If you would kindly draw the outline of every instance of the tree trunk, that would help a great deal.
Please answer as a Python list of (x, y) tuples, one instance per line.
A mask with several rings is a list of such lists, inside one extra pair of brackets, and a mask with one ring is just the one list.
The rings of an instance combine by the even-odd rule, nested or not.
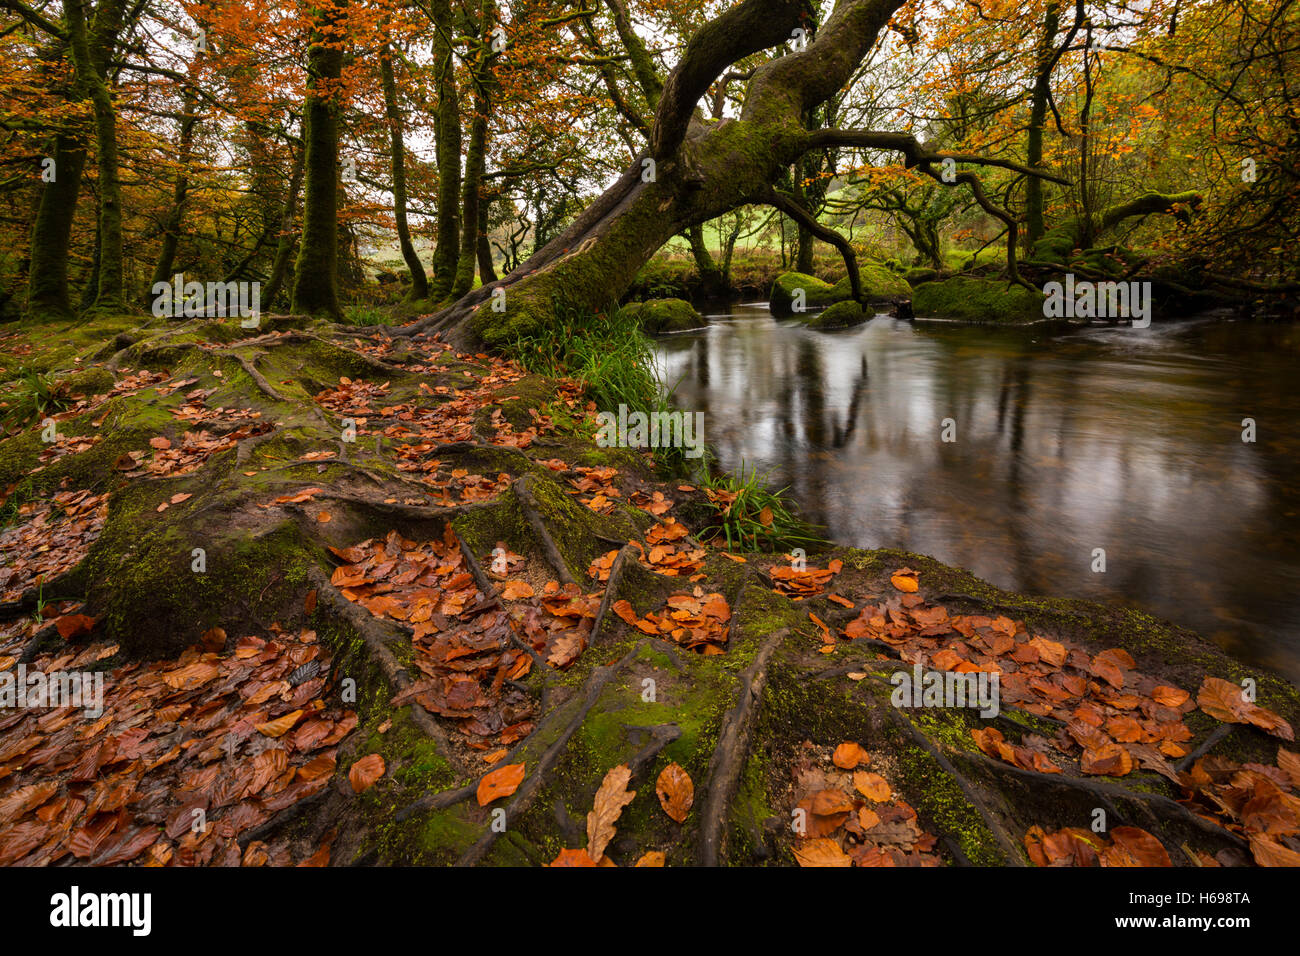
[[(773, 202), (772, 183), (808, 150), (817, 146), (803, 124), (806, 111), (838, 92), (903, 0), (850, 0), (840, 3), (806, 50), (769, 61), (754, 71), (740, 119), (711, 124), (692, 123), (695, 105), (721, 69), (751, 53), (783, 42), (802, 21), (803, 7), (797, 0), (744, 0), (698, 30), (663, 88), (651, 138), (656, 174), (651, 182), (642, 180), (644, 154), (635, 158), (623, 176), (564, 230), (505, 278), (469, 293), (449, 307), (403, 328), (398, 334), (410, 335), (427, 330), (443, 331), (457, 345), (503, 347), (550, 322), (556, 301), (597, 312), (606, 309), (626, 290), (643, 264), (671, 237), (743, 205)], [(495, 288), (505, 291), (504, 308), (493, 296)]]
[(453, 19), (449, 0), (437, 0), (432, 9), (436, 33), (433, 47), (438, 100), (438, 110), (436, 122), (436, 150), (439, 180), (436, 230), (437, 242), (433, 264), (434, 274), (429, 298), (440, 302), (450, 295), (455, 279), (459, 258), (461, 171), (460, 167), (461, 137), (459, 107), (450, 39), (453, 34)]
[(490, 197), (483, 197), (479, 204), (478, 214), (477, 251), (481, 284), (485, 285), (498, 281), (488, 234), (489, 228), (489, 214), (491, 202)]
[(722, 273), (718, 268), (705, 242), (703, 223), (697, 223), (689, 228), (686, 233), (694, 260), (700, 277), (700, 293), (707, 298), (721, 296), (726, 290), (726, 282)]
[(295, 211), (304, 173), (305, 146), (299, 148), (295, 156), (289, 183), (284, 200), (280, 220), (279, 238), (276, 252), (263, 296), (264, 306), (270, 307), (283, 286), (296, 243), (296, 233), (294, 229)]
[(192, 156), (193, 139), (199, 116), (195, 113), (197, 96), (192, 87), (187, 87), (184, 93), (178, 156), (178, 171), (174, 187), (172, 207), (163, 225), (163, 238), (149, 289), (146, 293), (146, 307), (153, 299), (152, 289), (155, 284), (170, 281), (179, 241), (188, 189), (188, 171)]
[[(1044, 135), (1052, 70), (1056, 62), (1055, 42), (1059, 24), (1059, 9), (1057, 3), (1049, 2), (1046, 8), (1043, 30), (1038, 49), (1038, 70), (1032, 91), (1026, 157), (1028, 165), (1037, 167), (1042, 165)], [(1041, 238), (1045, 231), (1043, 183), (1035, 177), (1029, 177), (1026, 186), (1026, 229), (1028, 240), (1031, 244)]]
[(293, 312), (341, 318), (341, 311), (337, 292), (338, 126), (338, 93), (335, 85), (341, 74), (343, 51), (338, 39), (330, 37), (328, 27), (339, 19), (339, 10), (336, 6), (325, 13), (309, 53), (308, 66), (308, 84), (303, 123), (305, 186), (303, 225), (292, 296)]
[(71, 243), (71, 235), (86, 157), (86, 149), (78, 139), (71, 135), (57, 134), (53, 154), (55, 179), (42, 187), (32, 231), (28, 284), (27, 312), (33, 317), (68, 318), (73, 315), (68, 283), (68, 271)]
[(121, 25), (124, 3), (120, 0), (105, 0), (97, 10), (93, 30), (88, 28), (85, 15), (85, 0), (67, 0), (65, 11), (70, 49), (80, 84), (90, 99), (96, 133), (97, 186), (99, 202), (99, 259), (96, 296), (91, 308), (107, 311), (123, 311), (127, 308), (124, 292), (122, 210), (116, 125), (117, 119), (108, 78), (108, 62)]
[(411, 277), (411, 289), (408, 299), (415, 301), (427, 299), (429, 294), (428, 280), (423, 266), (411, 241), (407, 218), (407, 196), (403, 129), (389, 47), (385, 45), (380, 58), (380, 65), (386, 112), (390, 135), (392, 189), (394, 200), (394, 216), (401, 252)]
[(463, 189), (462, 217), (463, 225), (456, 277), (451, 292), (452, 298), (458, 298), (469, 292), (473, 285), (479, 241), (480, 203), (480, 193), (486, 162), (488, 123), (487, 115), (490, 105), (486, 98), (476, 95), (474, 99), (474, 115), (466, 157), (465, 179)]

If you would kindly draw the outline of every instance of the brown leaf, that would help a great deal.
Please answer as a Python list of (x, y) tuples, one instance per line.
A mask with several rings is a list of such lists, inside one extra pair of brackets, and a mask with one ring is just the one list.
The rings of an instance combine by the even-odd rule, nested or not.
[(685, 770), (674, 762), (665, 767), (657, 779), (656, 792), (664, 812), (672, 819), (678, 823), (684, 822), (693, 802), (694, 794), (693, 782)]
[(1252, 833), (1250, 837), (1250, 847), (1256, 863), (1261, 866), (1268, 867), (1295, 867), (1300, 866), (1300, 853), (1285, 847), (1272, 837), (1262, 833)]
[(1167, 851), (1157, 838), (1148, 832), (1139, 828), (1128, 826), (1121, 826), (1111, 829), (1110, 834), (1113, 841), (1113, 846), (1103, 849), (1100, 855), (1101, 865), (1105, 867), (1171, 867), (1172, 863)]
[(637, 867), (664, 867), (666, 860), (665, 852), (660, 851), (647, 851), (642, 857), (638, 859), (635, 865)]
[(349, 771), (349, 780), (354, 793), (362, 793), (379, 780), (385, 774), (385, 763), (381, 754), (369, 754), (352, 765)]
[(594, 798), (593, 810), (587, 816), (588, 854), (593, 861), (599, 861), (604, 855), (605, 849), (616, 834), (615, 824), (625, 807), (635, 796), (636, 791), (628, 791), (627, 785), (631, 777), (630, 767), (622, 763), (606, 774)]
[(96, 621), (94, 617), (82, 614), (71, 614), (58, 617), (54, 623), (61, 637), (66, 641), (92, 630)]
[(266, 736), (277, 738), (282, 736), (294, 726), (304, 713), (303, 709), (298, 709), (269, 722), (255, 725), (255, 729)]

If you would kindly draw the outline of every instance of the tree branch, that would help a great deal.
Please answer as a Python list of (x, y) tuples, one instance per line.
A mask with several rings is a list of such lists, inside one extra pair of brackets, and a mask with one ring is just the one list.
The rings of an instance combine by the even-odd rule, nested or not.
[(822, 224), (806, 210), (801, 207), (791, 198), (775, 189), (771, 189), (766, 199), (767, 203), (789, 216), (818, 238), (836, 247), (843, 258), (851, 285), (853, 300), (862, 302), (862, 291), (859, 271), (854, 250), (848, 240), (837, 231)]
[(787, 40), (804, 19), (805, 0), (744, 0), (701, 27), (690, 40), (682, 57), (663, 85), (651, 134), (650, 153), (658, 162), (672, 155), (683, 141), (697, 103), (723, 70), (738, 60)]
[(947, 158), (959, 163), (997, 167), (1068, 186), (1070, 181), (1047, 170), (1028, 166), (1008, 160), (963, 153), (944, 153), (927, 150), (910, 134), (894, 132), (853, 129), (822, 129), (809, 134), (807, 146), (808, 151), (825, 147), (856, 146), (902, 152), (909, 160), (908, 166), (942, 162)]

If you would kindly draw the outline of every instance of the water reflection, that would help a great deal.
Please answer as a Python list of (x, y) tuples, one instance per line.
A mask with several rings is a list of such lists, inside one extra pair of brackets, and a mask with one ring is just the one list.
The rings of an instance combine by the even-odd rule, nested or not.
[[(907, 324), (882, 316), (854, 330), (824, 334), (772, 319), (760, 302), (711, 317), (708, 329), (659, 340), (659, 361), (680, 408), (705, 411), (705, 435), (729, 470), (752, 464), (792, 491), (809, 518), (827, 525), (836, 541), (860, 547), (900, 547), (932, 555), (1002, 586), (1029, 592), (1129, 603), (1200, 631), (1247, 660), (1270, 665), (1300, 684), (1300, 473), (1300, 429), (1292, 396), (1300, 329), (1197, 320), (1141, 330), (1100, 328), (1060, 334)], [(1258, 442), (1241, 442), (1242, 418), (1257, 420)], [(1105, 548), (1106, 573), (1091, 572), (1094, 548)], [(944, 418), (955, 422), (956, 442), (940, 441)]]

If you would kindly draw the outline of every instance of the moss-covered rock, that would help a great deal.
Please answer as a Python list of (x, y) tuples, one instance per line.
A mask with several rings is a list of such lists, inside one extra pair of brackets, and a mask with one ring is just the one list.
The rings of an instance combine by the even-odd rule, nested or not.
[[(906, 278), (891, 270), (882, 262), (871, 259), (860, 259), (858, 264), (860, 280), (862, 288), (862, 301), (866, 303), (885, 302), (908, 298), (911, 294), (911, 286)], [(836, 283), (835, 290), (840, 299), (851, 299), (851, 285), (847, 276)]]
[(835, 303), (807, 320), (808, 327), (826, 330), (847, 328), (861, 324), (870, 318), (870, 313), (858, 302), (850, 300)]
[(621, 314), (634, 317), (647, 334), (661, 334), (684, 331), (703, 327), (708, 323), (689, 302), (676, 298), (666, 298), (629, 303), (620, 310)]
[[(851, 283), (847, 275), (832, 285), (816, 277), (796, 272), (786, 272), (775, 280), (769, 295), (770, 310), (776, 315), (794, 315), (794, 302), (798, 291), (802, 289), (804, 309), (823, 308), (853, 298)], [(884, 302), (907, 298), (911, 293), (911, 287), (903, 277), (893, 272), (878, 260), (860, 259), (858, 265), (862, 292), (861, 301), (865, 303)]]
[(1043, 320), (1043, 295), (1039, 292), (1003, 281), (970, 277), (955, 277), (946, 280), (925, 283), (916, 287), (913, 293), (912, 304), (915, 315), (920, 318), (942, 318), (974, 323), (1020, 324)]
[(772, 286), (769, 296), (769, 307), (773, 314), (780, 315), (794, 314), (798, 297), (802, 292), (802, 304), (804, 309), (813, 309), (828, 306), (850, 296), (846, 285), (844, 289), (815, 277), (797, 272), (787, 272), (777, 277)]

